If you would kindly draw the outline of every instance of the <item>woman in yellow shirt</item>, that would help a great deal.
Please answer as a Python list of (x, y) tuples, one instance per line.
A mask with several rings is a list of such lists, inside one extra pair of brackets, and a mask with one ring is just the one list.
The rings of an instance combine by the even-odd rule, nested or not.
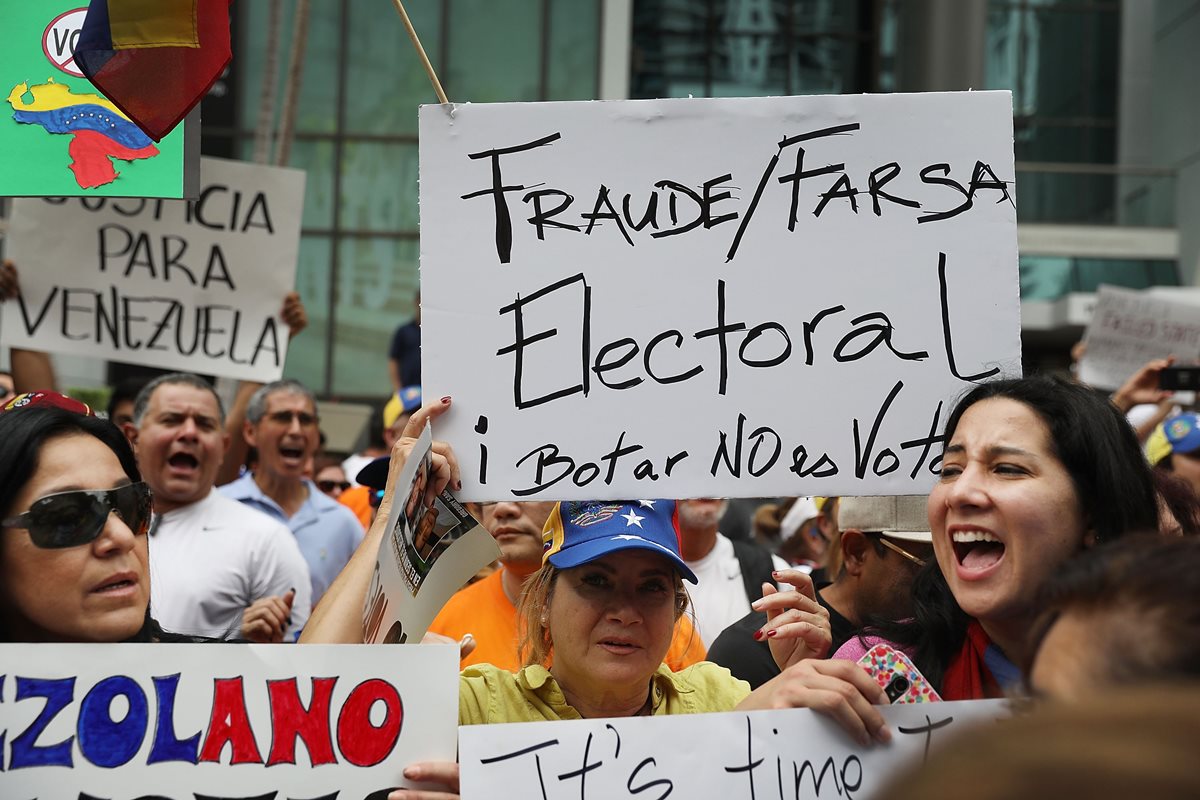
[[(723, 668), (704, 661), (675, 674), (663, 665), (675, 622), (688, 605), (682, 581), (696, 579), (679, 554), (678, 523), (674, 501), (561, 503), (553, 511), (544, 531), (546, 549), (542, 568), (528, 581), (519, 607), (526, 667), (515, 673), (487, 665), (468, 668), (460, 677), (460, 724), (692, 713), (803, 705), (818, 708), (827, 703), (811, 678), (814, 671), (857, 685), (866, 702), (883, 702), (882, 690), (866, 672), (849, 662), (804, 661), (823, 656), (831, 640), (827, 613), (815, 600), (811, 582), (802, 572), (780, 572), (776, 578), (797, 587), (784, 593), (771, 590), (754, 605), (769, 616), (762, 631), (784, 673), (754, 692)], [(361, 642), (361, 609), (384, 525), (376, 524), (304, 629), (303, 642)], [(449, 398), (416, 413), (393, 450), (385, 504), (391, 503), (393, 483), (426, 421), (449, 409)], [(404, 770), (410, 780), (436, 783), (457, 794), (458, 766), (452, 763), (421, 763)], [(448, 445), (436, 441), (433, 448), (435, 491), (459, 484), (458, 464)], [(863, 709), (863, 734), (888, 739), (881, 717)], [(794, 691), (799, 673), (809, 675), (802, 692)], [(424, 793), (408, 790), (395, 797), (420, 798)], [(389, 510), (382, 506), (377, 519), (387, 520)]]

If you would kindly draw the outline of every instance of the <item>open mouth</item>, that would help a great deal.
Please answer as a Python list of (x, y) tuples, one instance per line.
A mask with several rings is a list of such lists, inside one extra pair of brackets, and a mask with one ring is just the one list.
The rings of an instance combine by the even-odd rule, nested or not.
[(611, 652), (622, 654), (629, 654), (641, 649), (639, 646), (631, 642), (620, 640), (603, 640), (599, 642), (600, 646)]
[(136, 585), (136, 581), (118, 576), (113, 579), (93, 589), (92, 593), (113, 593), (132, 588)]
[(304, 457), (304, 452), (302, 448), (280, 447), (279, 452), (285, 458), (298, 460)]
[(188, 453), (179, 452), (169, 457), (168, 462), (169, 466), (179, 469), (197, 469), (200, 463), (196, 457)]
[(996, 537), (987, 531), (956, 531), (952, 536), (955, 555), (959, 564), (968, 571), (983, 571), (997, 564), (1004, 557), (1005, 545)]

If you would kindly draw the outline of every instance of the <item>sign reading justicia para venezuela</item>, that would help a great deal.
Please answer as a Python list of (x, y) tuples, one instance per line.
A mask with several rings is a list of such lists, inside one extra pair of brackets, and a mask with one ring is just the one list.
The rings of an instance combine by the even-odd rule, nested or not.
[(83, 0), (41, 0), (35, 3), (7, 3), (0, 40), (0, 118), (0, 196), (85, 196), (193, 198), (198, 180), (198, 147), (187, 147), (188, 136), (199, 138), (198, 124), (182, 125), (156, 144), (90, 84), (74, 63), (73, 52), (87, 9)]

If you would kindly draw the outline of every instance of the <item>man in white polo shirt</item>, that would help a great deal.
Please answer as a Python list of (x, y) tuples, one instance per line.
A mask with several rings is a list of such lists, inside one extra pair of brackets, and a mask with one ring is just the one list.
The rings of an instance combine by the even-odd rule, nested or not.
[(698, 584), (689, 588), (692, 612), (705, 649), (709, 648), (721, 632), (751, 611), (750, 603), (762, 596), (761, 583), (778, 583), (771, 574), (773, 570), (789, 569), (787, 562), (756, 544), (745, 542), (734, 542), (719, 532), (719, 524), (728, 502), (720, 499), (694, 499), (678, 501), (681, 553), (688, 566), (697, 576)]
[(207, 382), (195, 375), (176, 373), (157, 378), (140, 391), (134, 405), (133, 422), (124, 428), (136, 451), (140, 472), (154, 493), (154, 509), (162, 518), (150, 542), (151, 610), (164, 629), (177, 633), (216, 637), (239, 636), (256, 642), (291, 641), (307, 620), (310, 610), (311, 587), (307, 565), (290, 530), (279, 522), (213, 490), (213, 482), (228, 443), (220, 400)]

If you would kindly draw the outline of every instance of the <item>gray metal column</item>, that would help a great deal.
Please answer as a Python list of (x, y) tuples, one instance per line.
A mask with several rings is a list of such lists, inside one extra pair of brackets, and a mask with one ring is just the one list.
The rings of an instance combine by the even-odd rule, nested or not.
[(984, 88), (984, 54), (987, 7), (987, 0), (907, 0), (897, 5), (900, 13), (898, 31), (898, 91), (946, 91)]

